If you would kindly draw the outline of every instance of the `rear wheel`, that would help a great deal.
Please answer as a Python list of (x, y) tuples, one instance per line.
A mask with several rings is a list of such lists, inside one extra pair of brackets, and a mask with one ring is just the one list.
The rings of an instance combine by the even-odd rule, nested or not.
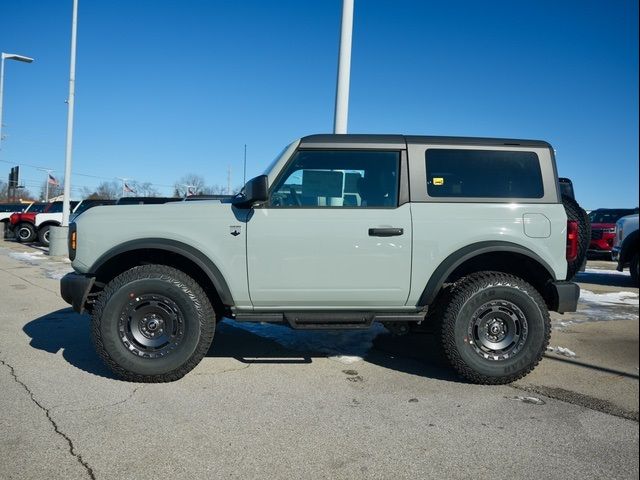
[(49, 240), (50, 230), (50, 225), (48, 225), (41, 227), (38, 231), (38, 239), (40, 243), (44, 246), (48, 247), (50, 242)]
[(108, 283), (96, 303), (92, 317), (92, 335), (97, 352), (111, 370), (125, 380), (140, 382), (166, 382), (180, 379), (197, 365), (206, 353), (212, 341), (215, 328), (215, 315), (208, 297), (196, 281), (177, 269), (160, 265), (145, 265), (132, 268)]
[(15, 227), (14, 232), (18, 241), (24, 243), (32, 242), (36, 239), (37, 233), (33, 224), (29, 223), (21, 223)]
[(591, 224), (587, 213), (575, 200), (563, 194), (562, 200), (568, 220), (576, 221), (578, 224), (578, 253), (576, 259), (568, 262), (566, 279), (571, 280), (577, 273), (580, 269), (586, 257), (590, 242), (591, 232)]
[(440, 323), (443, 348), (450, 363), (460, 375), (474, 383), (487, 384), (504, 384), (512, 382), (526, 375), (538, 364), (547, 347), (550, 336), (550, 317), (544, 301), (535, 288), (521, 279), (511, 275), (495, 272), (479, 272), (465, 277), (455, 284), (448, 295)]

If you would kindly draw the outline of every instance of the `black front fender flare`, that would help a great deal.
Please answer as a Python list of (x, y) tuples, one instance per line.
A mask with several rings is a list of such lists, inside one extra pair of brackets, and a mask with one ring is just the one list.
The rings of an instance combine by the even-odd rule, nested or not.
[(224, 277), (216, 265), (203, 253), (199, 250), (185, 243), (174, 240), (159, 238), (147, 238), (129, 241), (112, 248), (98, 258), (89, 269), (89, 273), (95, 275), (100, 269), (104, 265), (115, 256), (132, 251), (149, 249), (166, 251), (177, 254), (186, 258), (198, 266), (207, 276), (211, 281), (215, 288), (223, 304), (231, 306), (234, 305), (232, 294)]

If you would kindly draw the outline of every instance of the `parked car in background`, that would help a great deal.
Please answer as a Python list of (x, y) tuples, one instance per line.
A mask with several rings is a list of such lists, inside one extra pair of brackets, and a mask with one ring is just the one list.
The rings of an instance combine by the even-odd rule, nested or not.
[(636, 214), (620, 218), (616, 223), (614, 244), (612, 250), (613, 260), (618, 262), (617, 270), (622, 272), (625, 267), (629, 267), (631, 276), (636, 286), (638, 286), (639, 266), (639, 252), (640, 248), (639, 239), (639, 216), (636, 212)]
[(622, 217), (638, 213), (638, 208), (632, 209), (603, 209), (592, 210), (589, 214), (589, 218), (591, 222), (591, 238), (588, 252), (590, 256), (603, 255), (610, 259), (616, 233), (616, 222)]
[(11, 214), (16, 212), (21, 213), (33, 203), (31, 202), (23, 203), (16, 202), (12, 203), (4, 203), (0, 204), (0, 222), (5, 225), (5, 233), (10, 230), (9, 218)]
[[(49, 246), (49, 236), (50, 228), (54, 226), (60, 226), (62, 223), (62, 207), (61, 205), (49, 211), (40, 214), (35, 217), (35, 225), (37, 232), (38, 242), (44, 246)], [(115, 204), (115, 200), (106, 200), (89, 199), (78, 202), (71, 201), (71, 211), (69, 221), (72, 221), (83, 212), (93, 207), (103, 205), (111, 205)]]
[(35, 226), (35, 218), (36, 214), (41, 213), (51, 207), (54, 203), (33, 203), (22, 212), (15, 212), (10, 215), (8, 225), (18, 241), (25, 242), (30, 242), (36, 239), (37, 233)]

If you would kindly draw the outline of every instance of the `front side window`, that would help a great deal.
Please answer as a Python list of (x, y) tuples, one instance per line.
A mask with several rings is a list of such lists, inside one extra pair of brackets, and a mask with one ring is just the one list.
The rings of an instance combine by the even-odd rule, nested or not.
[(381, 208), (397, 206), (399, 178), (399, 152), (389, 151), (323, 150), (300, 150), (294, 156), (272, 190), (269, 205), (273, 207), (358, 207)]
[(427, 192), (430, 197), (507, 198), (542, 198), (544, 194), (542, 175), (537, 154), (533, 152), (493, 150), (439, 149), (428, 149), (425, 155), (427, 178)]

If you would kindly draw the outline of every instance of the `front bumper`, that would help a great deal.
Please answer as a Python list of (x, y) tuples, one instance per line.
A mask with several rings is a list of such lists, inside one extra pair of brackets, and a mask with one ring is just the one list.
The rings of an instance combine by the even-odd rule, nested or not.
[(67, 274), (61, 279), (60, 284), (61, 295), (64, 300), (72, 306), (75, 311), (81, 314), (85, 312), (85, 307), (88, 296), (95, 282), (95, 278), (73, 272)]
[(580, 295), (580, 288), (578, 284), (572, 282), (562, 281), (550, 283), (550, 296), (553, 301), (550, 310), (560, 313), (570, 312), (574, 312), (577, 310), (577, 306)]

